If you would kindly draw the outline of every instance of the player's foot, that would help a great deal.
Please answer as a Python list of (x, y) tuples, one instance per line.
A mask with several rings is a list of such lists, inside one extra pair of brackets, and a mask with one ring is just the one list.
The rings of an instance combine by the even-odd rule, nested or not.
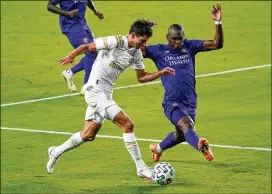
[(76, 90), (76, 87), (73, 82), (73, 75), (71, 71), (72, 70), (66, 70), (62, 71), (61, 75), (64, 79), (66, 83), (69, 90), (73, 92), (77, 91)]
[(47, 173), (51, 174), (52, 173), (53, 173), (55, 163), (58, 161), (59, 156), (55, 156), (55, 146), (52, 146), (48, 148), (48, 153), (49, 159), (47, 163)]
[(151, 144), (150, 143), (149, 148), (153, 154), (153, 161), (155, 162), (159, 162), (160, 161), (160, 157), (163, 155), (160, 153), (158, 153), (157, 148), (157, 144)]
[(141, 168), (138, 168), (137, 170), (137, 174), (139, 177), (149, 179), (147, 180), (152, 181), (152, 175), (153, 169), (148, 167), (149, 166), (145, 166)]
[(214, 158), (214, 156), (209, 145), (208, 141), (204, 138), (200, 138), (198, 144), (198, 146), (200, 150), (200, 152), (202, 152), (204, 156), (207, 159), (205, 160), (212, 161)]
[(85, 95), (86, 88), (84, 84), (81, 89), (81, 90), (80, 94), (83, 95)]

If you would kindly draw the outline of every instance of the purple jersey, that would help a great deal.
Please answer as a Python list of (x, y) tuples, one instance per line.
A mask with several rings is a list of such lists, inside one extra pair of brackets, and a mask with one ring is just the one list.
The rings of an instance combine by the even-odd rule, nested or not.
[(196, 83), (195, 78), (195, 56), (198, 52), (203, 51), (203, 40), (189, 40), (185, 39), (184, 44), (182, 48), (173, 50), (169, 45), (161, 44), (147, 46), (145, 47), (146, 55), (145, 57), (153, 60), (158, 70), (162, 70), (166, 67), (170, 67), (175, 69), (175, 75), (162, 76), (161, 79), (163, 86), (165, 90), (164, 99), (164, 104), (166, 105), (170, 102), (182, 103), (187, 106), (196, 107), (197, 93), (196, 95), (195, 86)]
[(50, 2), (54, 5), (55, 5), (59, 4), (61, 9), (62, 10), (69, 11), (73, 10), (78, 9), (78, 15), (73, 18), (71, 18), (61, 15), (59, 17), (59, 21), (61, 29), (63, 33), (72, 32), (78, 32), (84, 30), (89, 30), (85, 17), (86, 5), (86, 0), (50, 0)]

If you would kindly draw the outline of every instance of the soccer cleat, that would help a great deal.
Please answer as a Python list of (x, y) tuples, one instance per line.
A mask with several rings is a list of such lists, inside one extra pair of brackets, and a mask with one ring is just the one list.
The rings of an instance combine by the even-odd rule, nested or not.
[(204, 156), (207, 159), (205, 160), (212, 161), (214, 158), (214, 156), (209, 145), (208, 141), (204, 138), (200, 138), (198, 144), (198, 146), (200, 150), (200, 152), (202, 152)]
[(153, 161), (155, 162), (159, 162), (160, 160), (160, 156), (161, 158), (162, 154), (157, 152), (157, 144), (151, 144), (150, 143), (149, 148), (153, 154)]
[(137, 169), (137, 175), (141, 178), (145, 178), (149, 180), (150, 181), (154, 180), (152, 178), (153, 169), (148, 167), (149, 166), (145, 166), (145, 167)]
[(86, 88), (84, 84), (81, 89), (81, 90), (80, 94), (83, 95), (85, 95)]
[(64, 79), (67, 85), (68, 89), (72, 91), (73, 92), (74, 92), (76, 91), (76, 87), (73, 82), (73, 76), (71, 72), (70, 71), (72, 70), (66, 70), (62, 71), (61, 75)]
[(55, 146), (52, 146), (48, 148), (48, 153), (49, 159), (47, 163), (47, 172), (48, 174), (52, 174), (53, 172), (55, 163), (58, 161), (59, 155), (57, 158), (54, 154), (55, 150)]

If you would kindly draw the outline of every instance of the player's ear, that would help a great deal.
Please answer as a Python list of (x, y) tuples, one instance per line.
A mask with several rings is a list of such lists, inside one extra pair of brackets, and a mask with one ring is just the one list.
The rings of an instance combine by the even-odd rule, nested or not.
[(169, 40), (169, 35), (167, 33), (166, 36), (167, 40)]
[(137, 37), (135, 32), (132, 32), (131, 36), (132, 38), (133, 39)]

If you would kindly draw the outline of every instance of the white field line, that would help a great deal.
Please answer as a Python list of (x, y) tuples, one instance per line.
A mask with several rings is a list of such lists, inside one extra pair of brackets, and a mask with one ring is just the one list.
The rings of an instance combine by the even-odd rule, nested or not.
[[(1, 130), (10, 130), (15, 131), (32, 132), (41, 133), (56, 134), (67, 135), (71, 135), (74, 133), (68, 132), (61, 132), (55, 131), (39, 130), (27, 129), (17, 128), (1, 127)], [(271, 153), (271, 148), (263, 148), (253, 147), (235, 146), (225, 145), (209, 144), (213, 147), (229, 148), (234, 149), (242, 149), (253, 150), (270, 151)], [(118, 139), (122, 139), (124, 138), (119, 136), (103, 135), (97, 135), (97, 137), (102, 138)], [(153, 139), (139, 138), (135, 138), (139, 141), (154, 142), (161, 142), (161, 140)], [(187, 145), (189, 144), (185, 142), (181, 144), (187, 144)]]
[[(196, 78), (213, 76), (225, 74), (232, 73), (249, 70), (254, 69), (269, 67), (272, 65), (270, 64), (266, 64), (264, 65), (255, 66), (244, 68), (242, 68), (225, 71), (212, 73), (207, 74), (197, 75)], [(1, 107), (10, 106), (21, 104), (31, 103), (36, 102), (42, 101), (55, 99), (67, 97), (73, 96), (80, 95), (80, 93), (75, 93), (71, 94), (68, 94), (57, 96), (50, 97), (37, 99), (30, 100), (17, 102), (2, 104), (1, 103)], [(129, 88), (140, 87), (142, 86), (155, 84), (162, 83), (159, 81), (156, 81), (152, 82), (147, 82), (149, 83), (131, 85), (127, 86), (115, 87), (114, 90), (124, 89)]]

